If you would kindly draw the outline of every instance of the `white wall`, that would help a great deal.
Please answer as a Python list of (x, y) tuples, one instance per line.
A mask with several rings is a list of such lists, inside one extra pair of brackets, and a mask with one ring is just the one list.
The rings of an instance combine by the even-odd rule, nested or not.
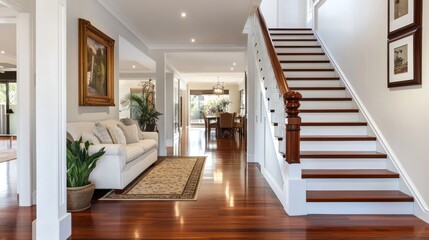
[(387, 89), (387, 1), (361, 0), (327, 0), (319, 9), (317, 15), (318, 33), (343, 72), (349, 81), (388, 143), (401, 164), (421, 195), (425, 203), (429, 203), (429, 189), (427, 185), (427, 179), (429, 164), (426, 151), (429, 133), (429, 111), (427, 111), (429, 104), (429, 67), (429, 44), (429, 4), (424, 4), (423, 23), (423, 70), (421, 86), (395, 88)]
[[(67, 70), (67, 122), (84, 121), (94, 121), (112, 118), (118, 119), (119, 115), (119, 41), (119, 35), (146, 54), (147, 48), (134, 34), (127, 30), (125, 26), (120, 23), (113, 15), (101, 6), (99, 2), (94, 0), (75, 0), (67, 2), (68, 27), (67, 32), (68, 37), (67, 46), (67, 53), (68, 57)], [(115, 40), (115, 59), (114, 78), (115, 82), (114, 87), (115, 107), (79, 107), (78, 102), (79, 93), (78, 86), (79, 81), (78, 62), (78, 21), (79, 17), (88, 20), (97, 28)]]
[(307, 26), (307, 0), (263, 0), (261, 4), (261, 10), (267, 23), (268, 27), (277, 28), (303, 28)]

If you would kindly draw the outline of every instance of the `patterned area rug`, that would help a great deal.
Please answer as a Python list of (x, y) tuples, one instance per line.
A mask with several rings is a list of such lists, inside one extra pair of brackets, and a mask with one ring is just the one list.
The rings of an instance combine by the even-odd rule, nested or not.
[(16, 153), (16, 149), (0, 149), (0, 163), (16, 159), (17, 158)]
[(159, 157), (158, 161), (151, 168), (146, 171), (132, 183), (121, 193), (117, 193), (113, 190), (111, 191), (99, 200), (196, 200), (198, 188), (201, 180), (204, 167), (205, 157), (187, 157), (179, 156), (177, 157)]

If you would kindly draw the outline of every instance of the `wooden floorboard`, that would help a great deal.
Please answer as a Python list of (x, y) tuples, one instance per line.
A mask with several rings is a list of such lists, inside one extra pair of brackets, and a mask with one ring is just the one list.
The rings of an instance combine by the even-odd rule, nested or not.
[[(203, 178), (197, 201), (98, 201), (97, 198), (105, 192), (99, 190), (94, 198), (92, 207), (84, 212), (72, 214), (72, 239), (224, 239), (312, 239), (316, 240), (331, 239), (429, 239), (429, 225), (413, 216), (325, 215), (317, 215), (290, 217), (284, 212), (283, 207), (263, 177), (256, 164), (245, 164), (244, 138), (236, 136), (236, 140), (224, 139), (215, 139), (214, 130), (209, 138), (204, 137), (204, 129), (191, 129), (183, 135), (182, 143), (176, 146), (173, 153), (181, 155), (207, 156)], [(10, 179), (11, 167), (1, 162), (0, 167), (0, 239), (31, 239), (31, 224), (35, 217), (35, 208), (18, 208), (16, 201), (16, 180)]]

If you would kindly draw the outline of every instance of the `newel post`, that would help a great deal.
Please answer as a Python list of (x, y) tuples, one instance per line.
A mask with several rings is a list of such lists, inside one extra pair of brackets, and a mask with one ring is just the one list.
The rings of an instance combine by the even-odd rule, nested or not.
[(298, 92), (292, 91), (287, 91), (283, 97), (286, 108), (285, 110), (287, 114), (286, 135), (286, 161), (290, 164), (300, 164), (300, 134), (301, 118), (298, 116), (300, 112), (299, 110), (300, 104), (300, 100), (302, 99), (302, 95)]

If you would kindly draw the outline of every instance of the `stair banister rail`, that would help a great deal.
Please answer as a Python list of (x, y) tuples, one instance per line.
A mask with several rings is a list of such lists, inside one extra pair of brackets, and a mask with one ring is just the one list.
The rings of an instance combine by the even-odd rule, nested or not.
[(302, 99), (302, 95), (296, 91), (292, 91), (289, 87), (281, 65), (276, 52), (274, 45), (270, 36), (266, 22), (259, 8), (258, 7), (256, 15), (259, 21), (260, 29), (262, 33), (269, 57), (274, 72), (274, 76), (277, 82), (277, 86), (279, 90), (279, 94), (283, 97), (284, 110), (287, 114), (286, 135), (286, 161), (290, 164), (300, 164), (300, 135), (301, 119), (299, 115), (300, 100)]

